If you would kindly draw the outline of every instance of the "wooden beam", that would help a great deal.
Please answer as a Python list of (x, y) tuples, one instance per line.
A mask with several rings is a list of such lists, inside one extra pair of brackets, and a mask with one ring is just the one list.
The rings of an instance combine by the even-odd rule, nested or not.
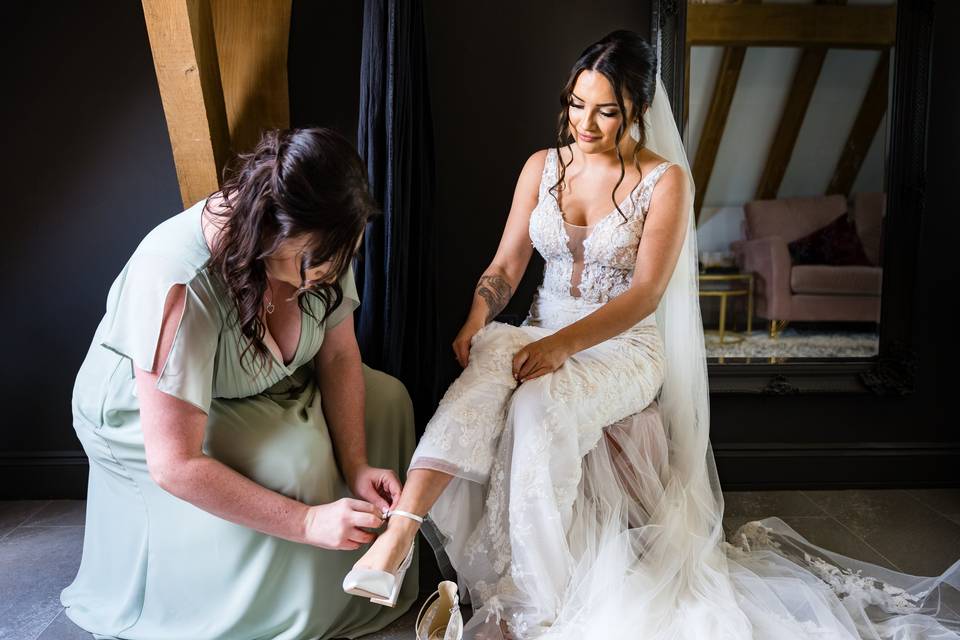
[(896, 5), (863, 5), (847, 6), (780, 4), (690, 4), (687, 8), (687, 42), (693, 45), (726, 46), (819, 46), (845, 48), (885, 49), (893, 46), (895, 39)]
[(288, 128), (290, 120), (287, 65), (292, 0), (210, 0), (221, 79), (232, 148), (236, 152), (249, 151), (256, 145), (264, 128)]
[(790, 159), (827, 53), (825, 48), (809, 48), (803, 50), (778, 126), (774, 135), (760, 179), (756, 189), (755, 199), (772, 199), (776, 197)]
[[(762, 172), (756, 191), (755, 199), (771, 199), (776, 198), (808, 108), (818, 80), (828, 49), (822, 47), (804, 48), (794, 75), (790, 90)], [(847, 0), (816, 0), (818, 4), (844, 5)]]
[(763, 171), (756, 189), (755, 199), (772, 199), (776, 197), (794, 148), (828, 50), (824, 48), (808, 48), (803, 50), (777, 129), (772, 140)]
[[(707, 114), (700, 137), (697, 153), (692, 168), (694, 183), (697, 187), (695, 194), (695, 222), (699, 221), (700, 213), (724, 130), (746, 52), (746, 47), (728, 47), (724, 51)], [(741, 5), (756, 5), (762, 0), (738, 0)], [(691, 66), (688, 62), (686, 66), (685, 84), (689, 89), (689, 70)], [(691, 45), (688, 37), (686, 46), (687, 60), (689, 60)], [(685, 114), (690, 112), (685, 103)], [(685, 99), (690, 91), (684, 91)]]
[(699, 221), (700, 212), (708, 186), (739, 77), (746, 51), (746, 47), (728, 47), (724, 51), (708, 111), (697, 147), (692, 169), (694, 182), (697, 186), (694, 205), (696, 220)]
[(209, 0), (142, 0), (144, 14), (183, 203), (187, 206), (205, 197), (219, 188), (219, 178), (229, 153), (229, 133), (223, 96)]
[(828, 194), (838, 193), (848, 195), (859, 172), (869, 148), (876, 134), (887, 108), (888, 96), (889, 50), (882, 52), (874, 71), (870, 83), (835, 170), (826, 192)]

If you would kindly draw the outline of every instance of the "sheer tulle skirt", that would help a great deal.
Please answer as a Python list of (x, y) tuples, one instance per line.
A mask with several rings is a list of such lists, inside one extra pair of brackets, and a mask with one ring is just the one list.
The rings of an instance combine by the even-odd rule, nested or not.
[[(720, 486), (686, 487), (671, 468), (671, 439), (664, 429), (657, 395), (663, 372), (662, 344), (651, 317), (624, 334), (573, 356), (558, 371), (517, 386), (511, 375), (512, 356), (522, 345), (551, 333), (597, 307), (572, 298), (552, 299), (540, 294), (521, 328), (492, 322), (474, 337), (469, 365), (448, 390), (414, 454), (410, 468), (432, 468), (454, 476), (422, 527), (444, 570), (456, 570), (463, 601), (473, 604), (474, 614), (465, 629), (465, 638), (501, 638), (501, 618), (516, 638), (773, 639), (808, 638), (959, 638), (960, 622), (945, 603), (960, 591), (960, 561), (936, 578), (910, 576), (848, 558), (811, 544), (776, 517), (746, 524), (724, 543)], [(703, 464), (712, 470), (713, 456), (709, 448)], [(715, 472), (692, 477), (715, 478)]]

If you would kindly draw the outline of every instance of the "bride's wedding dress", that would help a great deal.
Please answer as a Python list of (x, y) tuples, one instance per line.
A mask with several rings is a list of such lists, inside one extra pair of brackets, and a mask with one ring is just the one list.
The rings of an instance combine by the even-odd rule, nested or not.
[[(465, 638), (501, 638), (501, 618), (515, 638), (641, 639), (957, 638), (960, 625), (940, 598), (958, 595), (960, 562), (936, 579), (907, 576), (815, 547), (776, 517), (745, 524), (725, 543), (722, 528), (722, 499), (706, 431), (707, 393), (699, 311), (689, 311), (696, 302), (694, 241), (688, 237), (674, 287), (656, 312), (627, 331), (570, 357), (557, 371), (518, 385), (512, 374), (512, 358), (520, 348), (589, 314), (628, 288), (652, 193), (671, 161), (651, 169), (621, 206), (627, 221), (616, 210), (590, 228), (566, 224), (549, 189), (557, 180), (557, 153), (548, 150), (537, 203), (529, 222), (530, 239), (546, 263), (543, 281), (521, 327), (491, 321), (472, 338), (469, 364), (447, 390), (414, 453), (409, 469), (429, 468), (454, 476), (427, 516), (422, 529), (442, 562), (457, 572), (462, 601), (473, 603), (474, 615), (465, 626)], [(667, 358), (668, 346), (684, 357)]]

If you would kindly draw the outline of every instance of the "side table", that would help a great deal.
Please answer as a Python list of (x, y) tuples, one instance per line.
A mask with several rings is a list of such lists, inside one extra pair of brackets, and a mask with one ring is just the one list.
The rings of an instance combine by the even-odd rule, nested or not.
[(735, 339), (725, 340), (729, 343), (741, 342), (744, 338), (744, 333), (726, 330), (727, 298), (735, 296), (747, 296), (747, 306), (746, 334), (750, 334), (752, 330), (752, 323), (754, 299), (754, 277), (752, 273), (698, 273), (699, 285), (706, 283), (729, 283), (728, 285), (718, 288), (711, 287), (707, 288), (698, 287), (700, 297), (720, 297), (719, 330), (705, 330), (706, 334), (717, 334), (719, 338), (719, 343), (723, 344), (728, 333), (738, 335)]

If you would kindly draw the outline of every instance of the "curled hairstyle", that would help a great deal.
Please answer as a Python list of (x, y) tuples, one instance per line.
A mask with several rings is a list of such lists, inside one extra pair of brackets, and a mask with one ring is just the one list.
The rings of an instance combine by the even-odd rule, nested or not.
[[(556, 145), (557, 157), (561, 159), (558, 180), (549, 190), (557, 200), (557, 191), (563, 189), (566, 168), (570, 164), (562, 161), (559, 149), (570, 141), (569, 109), (574, 86), (581, 72), (589, 70), (601, 73), (611, 83), (621, 115), (621, 120), (616, 137), (616, 151), (621, 167), (621, 174), (610, 195), (614, 206), (623, 218), (627, 220), (616, 199), (616, 192), (625, 177), (625, 166), (619, 144), (632, 122), (639, 119), (640, 139), (634, 150), (632, 161), (639, 172), (638, 152), (646, 143), (646, 128), (641, 116), (644, 107), (652, 103), (656, 87), (657, 58), (655, 49), (641, 36), (635, 32), (627, 30), (615, 30), (589, 46), (582, 52), (572, 68), (566, 84), (560, 94), (561, 110), (559, 114)], [(624, 95), (632, 100), (632, 113), (627, 113), (624, 102)]]
[[(205, 208), (221, 230), (206, 266), (225, 284), (242, 335), (245, 339), (240, 362), (245, 370), (244, 357), (253, 348), (261, 367), (266, 363), (272, 370), (273, 358), (263, 340), (266, 328), (259, 316), (267, 285), (267, 276), (264, 259), (277, 253), (284, 241), (308, 239), (299, 264), (301, 282), (296, 292), (299, 309), (321, 324), (343, 301), (343, 292), (337, 281), (347, 272), (366, 223), (381, 212), (369, 191), (366, 169), (355, 149), (344, 136), (329, 128), (266, 130), (253, 152), (239, 155), (233, 165), (225, 172), (219, 211), (211, 210), (209, 200)], [(303, 294), (318, 296), (325, 306), (323, 318), (318, 320), (307, 305)], [(306, 273), (328, 261), (332, 264), (322, 280), (307, 280)]]

